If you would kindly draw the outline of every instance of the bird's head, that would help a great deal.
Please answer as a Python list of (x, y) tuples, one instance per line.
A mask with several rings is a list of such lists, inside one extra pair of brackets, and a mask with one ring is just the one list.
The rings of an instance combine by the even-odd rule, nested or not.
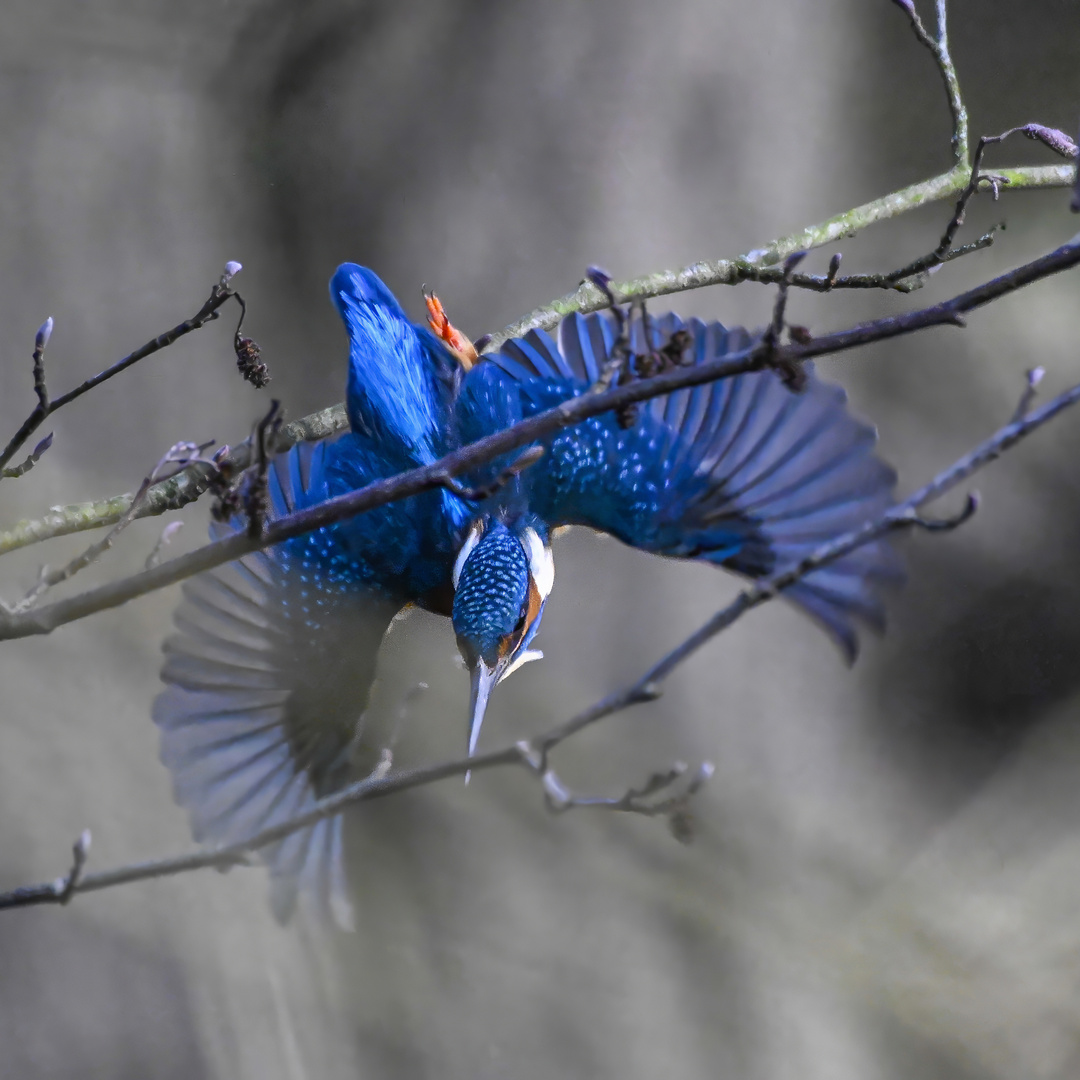
[(470, 671), (472, 682), (468, 752), (473, 755), (490, 695), (496, 685), (524, 663), (541, 657), (542, 653), (528, 649), (540, 625), (543, 609), (554, 580), (553, 558), (543, 525), (524, 522), (508, 523), (486, 517), (475, 522), (457, 558), (453, 573), (454, 594), (452, 619), (460, 651)]

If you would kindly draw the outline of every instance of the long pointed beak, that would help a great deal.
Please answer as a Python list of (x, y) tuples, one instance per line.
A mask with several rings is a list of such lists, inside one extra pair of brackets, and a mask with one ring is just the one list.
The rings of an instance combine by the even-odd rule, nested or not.
[[(487, 666), (482, 659), (478, 659), (475, 667), (472, 672), (470, 711), (471, 716), (468, 743), (468, 756), (472, 758), (474, 754), (491, 692), (498, 681), (498, 670)], [(469, 782), (470, 774), (466, 772), (465, 783)]]

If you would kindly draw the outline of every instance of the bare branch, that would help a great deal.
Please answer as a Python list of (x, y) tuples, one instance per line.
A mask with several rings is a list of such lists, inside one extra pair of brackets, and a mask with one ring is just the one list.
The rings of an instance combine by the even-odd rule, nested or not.
[[(0, 530), (0, 554), (52, 538), (115, 524), (130, 508), (134, 495), (125, 494), (105, 499), (57, 507), (42, 517), (18, 522), (8, 530)], [(177, 475), (153, 485), (136, 511), (136, 519), (180, 509), (197, 499), (208, 490), (212, 470), (206, 462), (198, 462)], [(338, 404), (282, 426), (274, 443), (275, 452), (280, 453), (303, 441), (323, 439), (348, 430), (348, 422), (343, 405)], [(250, 443), (245, 442), (229, 450), (228, 464), (237, 474), (250, 466), (252, 460)]]
[(128, 510), (104, 538), (93, 544), (62, 567), (53, 569), (43, 565), (36, 584), (22, 599), (14, 604), (6, 604), (0, 601), (0, 610), (10, 613), (24, 612), (32, 608), (47, 590), (69, 579), (96, 561), (115, 544), (120, 535), (135, 518), (139, 507), (153, 483), (175, 467), (186, 468), (192, 459), (198, 457), (208, 444), (200, 445), (188, 442), (180, 442), (170, 448), (143, 481)]
[[(69, 893), (94, 891), (123, 884), (211, 867), (220, 868), (247, 863), (254, 852), (318, 821), (336, 815), (349, 806), (473, 772), (510, 765), (522, 766), (541, 779), (549, 802), (556, 794), (572, 805), (600, 805), (642, 813), (652, 797), (666, 785), (657, 780), (613, 800), (590, 800), (571, 796), (548, 766), (548, 756), (555, 747), (599, 720), (659, 696), (663, 682), (690, 656), (748, 611), (771, 600), (810, 573), (889, 532), (912, 527), (940, 529), (940, 522), (929, 522), (917, 512), (924, 505), (947, 493), (1028, 435), (1080, 401), (1080, 383), (1019, 420), (1013, 420), (906, 499), (859, 528), (823, 544), (802, 561), (756, 582), (631, 684), (603, 698), (565, 722), (532, 739), (475, 757), (395, 772), (380, 769), (334, 795), (320, 801), (309, 812), (262, 831), (246, 840), (211, 850), (135, 864), (85, 876), (69, 888)], [(0, 894), (0, 909), (61, 902), (56, 882), (24, 887)], [(687, 821), (682, 806), (660, 803), (655, 813), (669, 813), (671, 827), (679, 838), (686, 838)], [(977, 504), (970, 496), (962, 513), (944, 524), (951, 529), (968, 519)], [(709, 777), (706, 763), (681, 798), (689, 796)]]
[(953, 124), (952, 145), (954, 160), (957, 166), (966, 166), (968, 155), (968, 119), (957, 76), (948, 45), (946, 0), (936, 0), (937, 34), (933, 37), (927, 30), (917, 12), (913, 0), (894, 0), (909, 16), (915, 36), (930, 52), (934, 59), (945, 86)]
[(1012, 418), (1014, 422), (1021, 419), (1027, 415), (1037, 395), (1038, 388), (1045, 374), (1045, 369), (1041, 367), (1036, 367), (1026, 371), (1026, 385)]
[(53, 441), (53, 434), (51, 433), (37, 443), (31, 454), (21, 463), (17, 466), (0, 469), (0, 478), (17, 478), (29, 472), (51, 446)]
[(218, 309), (231, 298), (237, 296), (229, 287), (230, 278), (241, 268), (239, 263), (229, 262), (225, 271), (198, 312), (189, 319), (145, 344), (127, 356), (57, 398), (50, 399), (45, 382), (43, 354), (53, 328), (52, 318), (48, 319), (36, 335), (34, 357), (34, 383), (38, 403), (0, 455), (0, 470), (6, 465), (46, 418), (64, 406), (148, 356), (169, 346), (180, 338), (217, 318)]
[(240, 533), (215, 541), (195, 551), (132, 576), (34, 610), (16, 614), (0, 613), (0, 640), (48, 633), (60, 626), (242, 557), (246, 554), (444, 484), (446, 480), (591, 417), (676, 390), (777, 364), (795, 364), (809, 357), (833, 353), (933, 326), (964, 325), (964, 314), (1026, 285), (1080, 263), (1080, 237), (1052, 252), (940, 304), (870, 322), (845, 330), (769, 350), (759, 340), (746, 349), (696, 366), (677, 366), (649, 378), (635, 380), (601, 393), (581, 395), (451, 453), (429, 465), (387, 478), (270, 523), (258, 541)]

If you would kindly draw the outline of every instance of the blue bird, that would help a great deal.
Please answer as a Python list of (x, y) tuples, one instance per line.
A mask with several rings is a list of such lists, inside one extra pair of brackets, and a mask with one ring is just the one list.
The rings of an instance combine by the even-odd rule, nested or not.
[[(480, 503), (439, 488), (261, 551), (185, 583), (153, 713), (178, 802), (188, 810), (196, 840), (225, 845), (292, 817), (347, 784), (382, 639), (395, 615), (410, 603), (449, 616), (472, 681), (467, 747), (473, 755), (492, 690), (519, 666), (542, 655), (531, 648), (555, 579), (550, 537), (558, 526), (589, 526), (651, 553), (712, 563), (754, 579), (801, 558), (825, 540), (875, 515), (889, 503), (896, 475), (873, 454), (875, 431), (846, 412), (844, 392), (808, 373), (805, 389), (794, 393), (772, 372), (762, 370), (644, 402), (635, 417), (602, 415), (547, 438), (543, 458)], [(599, 379), (617, 343), (617, 323), (611, 312), (565, 318), (554, 338), (537, 329), (478, 359), (443, 317), (416, 325), (371, 270), (344, 263), (329, 287), (351, 341), (346, 403), (351, 431), (328, 441), (297, 446), (271, 463), (269, 516), (274, 519), (412, 467), (428, 464), (452, 450), (584, 392)], [(882, 628), (881, 585), (900, 576), (889, 545), (877, 541), (809, 575), (784, 593), (855, 659), (858, 623)], [(343, 926), (351, 923), (339, 815), (292, 834), (261, 854), (271, 870), (271, 909), (285, 921), (302, 895)], [(681, 363), (701, 364), (750, 345), (748, 331), (669, 314), (630, 325), (630, 348), (638, 356), (684, 345)], [(505, 459), (477, 470), (465, 482), (483, 486), (506, 470)], [(216, 537), (244, 526), (236, 520), (211, 528)]]

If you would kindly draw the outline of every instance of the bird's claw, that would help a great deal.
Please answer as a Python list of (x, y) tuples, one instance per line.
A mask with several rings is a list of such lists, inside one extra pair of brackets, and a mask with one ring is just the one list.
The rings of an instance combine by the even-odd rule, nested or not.
[(479, 355), (472, 342), (460, 331), (450, 323), (442, 304), (435, 293), (425, 288), (423, 294), (428, 313), (428, 323), (433, 333), (443, 341), (467, 371), (478, 362)]

